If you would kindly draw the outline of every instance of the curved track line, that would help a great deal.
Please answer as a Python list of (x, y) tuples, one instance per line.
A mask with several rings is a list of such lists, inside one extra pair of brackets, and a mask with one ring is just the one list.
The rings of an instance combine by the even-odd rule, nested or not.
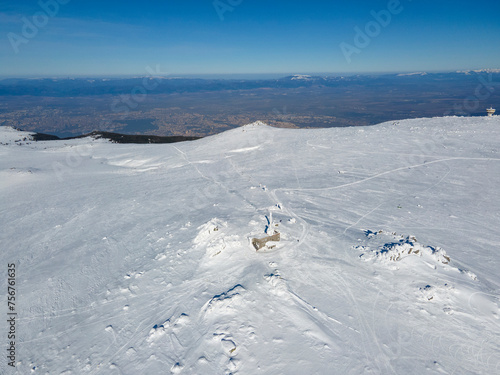
[(403, 170), (416, 168), (428, 165), (449, 161), (462, 160), (485, 161), (500, 161), (500, 159), (494, 158), (473, 158), (457, 157), (452, 158), (448, 158), (436, 160), (419, 164), (408, 166), (401, 167), (397, 168), (387, 171), (379, 173), (373, 176), (368, 177), (354, 182), (341, 185), (323, 188), (304, 188), (300, 189), (292, 188), (281, 188), (276, 190), (297, 191), (320, 191), (333, 190), (362, 183), (389, 174)]

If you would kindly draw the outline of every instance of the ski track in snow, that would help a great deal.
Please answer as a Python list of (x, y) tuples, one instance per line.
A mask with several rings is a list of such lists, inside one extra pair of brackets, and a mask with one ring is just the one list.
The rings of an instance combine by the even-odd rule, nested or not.
[(291, 188), (281, 189), (279, 190), (290, 191), (316, 191), (333, 190), (348, 187), (366, 182), (380, 177), (386, 175), (403, 170), (412, 169), (433, 164), (449, 161), (500, 161), (500, 159), (494, 158), (472, 158), (456, 157), (454, 158), (446, 158), (414, 165), (395, 168), (354, 182), (341, 185), (322, 188), (309, 188), (295, 189)]

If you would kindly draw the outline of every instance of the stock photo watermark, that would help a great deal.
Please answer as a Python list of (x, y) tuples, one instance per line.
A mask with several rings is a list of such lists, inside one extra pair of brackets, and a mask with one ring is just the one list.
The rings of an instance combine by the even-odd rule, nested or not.
[(483, 75), (479, 73), (475, 73), (478, 82), (476, 87), (471, 95), (467, 97), (460, 103), (455, 104), (452, 109), (444, 113), (444, 116), (457, 115), (467, 115), (471, 113), (480, 109), (481, 102), (488, 100), (495, 91), (493, 76), (492, 72), (487, 75)]
[(287, 108), (286, 106), (283, 106), (283, 110), (281, 111), (277, 108), (273, 108), (274, 119), (277, 121), (282, 122), (287, 122), (293, 120), (295, 116), (292, 114), (288, 113)]
[(56, 17), (60, 10), (60, 6), (68, 4), (71, 0), (45, 0), (47, 1), (39, 0), (38, 4), (41, 10), (36, 12), (29, 18), (24, 16), (21, 18), (22, 24), (20, 33), (9, 32), (7, 36), (15, 54), (20, 53), (20, 46), (27, 43), (38, 35), (38, 32), (48, 24), (50, 19)]
[(142, 79), (141, 84), (134, 87), (129, 94), (122, 94), (112, 102), (111, 107), (112, 113), (121, 114), (121, 121), (127, 117), (131, 110), (136, 109), (140, 103), (144, 102), (149, 92), (155, 90), (161, 83), (161, 79), (168, 74), (160, 71), (160, 66), (157, 64), (155, 70), (149, 66), (146, 67), (147, 76)]
[(16, 363), (16, 357), (17, 353), (16, 348), (16, 336), (17, 332), (16, 327), (17, 307), (16, 282), (16, 263), (11, 263), (7, 265), (7, 277), (8, 275), (7, 284), (8, 284), (7, 291), (7, 322), (8, 326), (7, 337), (8, 341), (7, 354), (7, 362), (10, 367), (15, 367)]
[[(125, 94), (121, 95), (112, 102), (110, 106), (111, 111), (115, 114), (121, 114), (119, 119), (123, 120), (129, 115), (130, 111), (137, 108), (139, 104), (145, 101), (149, 93), (157, 88), (161, 83), (162, 78), (168, 74), (160, 71), (160, 65), (156, 65), (155, 69), (149, 66), (145, 68), (148, 75), (143, 78), (140, 85), (133, 87), (129, 94)], [(82, 164), (84, 160), (92, 157), (92, 153), (93, 145), (89, 143), (73, 148), (66, 155), (64, 162), (57, 161), (52, 163), (52, 168), (59, 182), (63, 181), (65, 176), (70, 170), (78, 167)], [(98, 127), (99, 131), (110, 131), (115, 129), (110, 125), (111, 121), (107, 120), (102, 120)]]
[(237, 7), (243, 3), (243, 0), (214, 0), (212, 4), (221, 22), (225, 20), (225, 18), (224, 14), (228, 12), (233, 12), (236, 8)]
[[(383, 30), (389, 26), (393, 19), (393, 16), (399, 15), (404, 10), (404, 6), (402, 5), (400, 0), (389, 0), (385, 9), (379, 11), (371, 10), (370, 14), (372, 19), (365, 24), (364, 29), (357, 26), (354, 27), (355, 34), (352, 43), (342, 42), (339, 46), (346, 60), (350, 64), (352, 61), (352, 55), (357, 54), (358, 55), (371, 44), (371, 42), (381, 34)], [(410, 2), (413, 0), (406, 0)]]

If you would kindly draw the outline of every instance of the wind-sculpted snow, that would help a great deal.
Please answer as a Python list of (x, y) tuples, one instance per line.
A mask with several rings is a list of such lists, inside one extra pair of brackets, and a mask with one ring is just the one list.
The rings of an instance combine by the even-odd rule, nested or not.
[(358, 249), (365, 252), (359, 256), (364, 260), (373, 260), (383, 262), (397, 262), (402, 260), (409, 256), (417, 256), (433, 263), (449, 264), (451, 260), (450, 258), (444, 250), (438, 247), (426, 246), (420, 244), (414, 236), (408, 236), (396, 242), (387, 243), (377, 249), (372, 249), (369, 247), (360, 246)]
[[(16, 370), (9, 366), (5, 355), (0, 356), (0, 373), (28, 374), (372, 374), (500, 374), (500, 334), (498, 232), (500, 225), (500, 118), (470, 118), (448, 117), (393, 122), (370, 127), (303, 130), (277, 129), (257, 123), (192, 142), (158, 145), (120, 145), (90, 138), (36, 143), (25, 133), (0, 126), (1, 265), (17, 264), (18, 300)], [(264, 239), (279, 232), (279, 239), (256, 251), (252, 239)], [(0, 324), (1, 336), (6, 340), (7, 324)], [(3, 278), (0, 288), (7, 289)]]

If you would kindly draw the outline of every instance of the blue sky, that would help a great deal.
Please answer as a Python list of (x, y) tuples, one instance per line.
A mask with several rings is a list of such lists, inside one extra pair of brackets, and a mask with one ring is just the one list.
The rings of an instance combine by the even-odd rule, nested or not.
[[(500, 4), (496, 1), (428, 1), (424, 0), (356, 1), (303, 1), (217, 0), (218, 11), (213, 0), (193, 1), (152, 1), (41, 0), (51, 6), (44, 11), (38, 0), (13, 0), (0, 4), (0, 76), (39, 76), (146, 75), (146, 67), (160, 67), (161, 72), (172, 75), (193, 74), (280, 73), (327, 73), (434, 71), (449, 71), (467, 69), (500, 68), (500, 51), (498, 47), (500, 35)], [(384, 26), (374, 18), (373, 12), (385, 15)], [(358, 30), (368, 35), (355, 40)], [(34, 25), (34, 29), (25, 26), (26, 20)]]

